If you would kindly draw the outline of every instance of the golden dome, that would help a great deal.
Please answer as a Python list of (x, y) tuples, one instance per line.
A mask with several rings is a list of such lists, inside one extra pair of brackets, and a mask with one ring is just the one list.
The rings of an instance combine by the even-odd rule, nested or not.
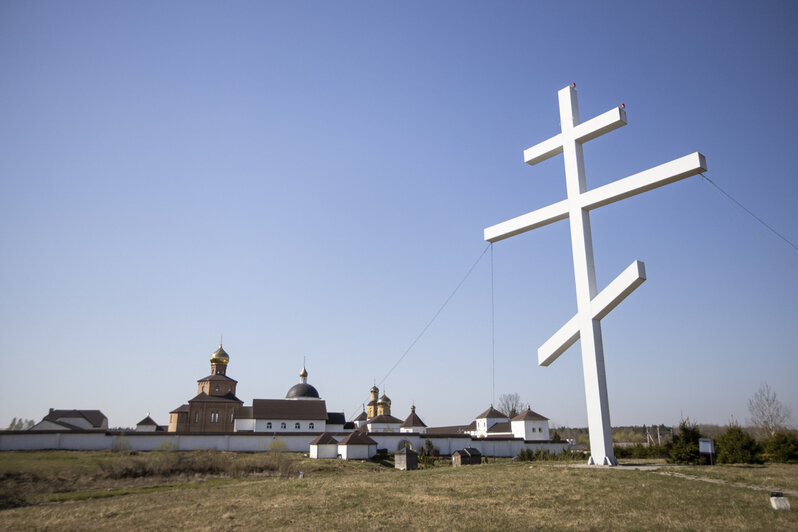
[(210, 361), (213, 364), (229, 364), (229, 356), (224, 350), (221, 343), (219, 347), (211, 356)]
[(303, 367), (299, 375), (301, 378), (305, 378), (309, 375), (308, 374), (304, 366)]

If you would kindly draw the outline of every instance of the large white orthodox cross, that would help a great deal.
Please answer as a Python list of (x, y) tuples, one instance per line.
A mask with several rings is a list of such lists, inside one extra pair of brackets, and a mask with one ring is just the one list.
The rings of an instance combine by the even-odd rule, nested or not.
[(564, 155), (567, 199), (485, 229), (485, 240), (495, 242), (568, 218), (570, 224), (578, 313), (538, 349), (539, 365), (548, 366), (580, 338), (591, 450), (590, 464), (618, 465), (613, 451), (600, 321), (645, 280), (645, 268), (643, 262), (635, 261), (603, 290), (597, 293), (589, 214), (591, 210), (706, 171), (705, 157), (697, 152), (592, 190), (587, 190), (585, 176), (582, 144), (627, 124), (623, 105), (585, 122), (580, 122), (575, 84), (558, 91), (561, 133), (524, 151), (525, 162), (534, 165), (560, 153)]

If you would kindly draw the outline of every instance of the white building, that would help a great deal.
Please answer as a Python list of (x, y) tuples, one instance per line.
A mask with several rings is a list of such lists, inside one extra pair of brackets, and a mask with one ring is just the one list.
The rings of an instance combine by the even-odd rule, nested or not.
[(365, 425), (365, 423), (368, 419), (368, 417), (366, 413), (364, 408), (363, 412), (356, 417), (353, 421), (354, 425), (356, 429), (359, 429)]
[(532, 411), (528, 404), (525, 410), (515, 416), (511, 420), (503, 413), (497, 410), (491, 405), (489, 409), (477, 416), (474, 425), (466, 428), (464, 432), (476, 438), (503, 437), (519, 438), (525, 441), (546, 441), (550, 440), (548, 418)]
[(338, 445), (338, 453), (343, 460), (368, 459), (376, 455), (377, 447), (377, 442), (365, 434), (358, 432), (353, 432), (343, 439)]
[(254, 399), (251, 406), (240, 407), (236, 412), (234, 427), (235, 432), (247, 431), (252, 432), (285, 433), (311, 432), (316, 434), (325, 432), (328, 415), (325, 401), (318, 399), (314, 401), (299, 401), (283, 399)]
[(492, 435), (513, 436), (508, 416), (494, 408), (492, 403), (488, 409), (476, 417), (475, 422), (475, 427), (467, 432), (474, 437), (483, 438)]
[(400, 432), (407, 433), (426, 433), (427, 427), (417, 414), (415, 405), (411, 405), (411, 413), (408, 417), (402, 424), (400, 427)]
[(511, 419), (511, 423), (512, 433), (515, 437), (524, 439), (526, 441), (546, 441), (550, 440), (548, 418), (536, 413), (530, 409), (528, 404), (526, 409)]
[(389, 414), (383, 414), (367, 420), (365, 424), (369, 433), (376, 432), (400, 432), (400, 428), (403, 422), (399, 419)]
[(318, 459), (333, 458), (337, 458), (338, 454), (338, 446), (339, 442), (331, 435), (325, 432), (318, 436), (317, 438), (310, 442), (310, 450), (309, 452), (310, 458)]
[(55, 409), (51, 408), (46, 416), (38, 423), (28, 430), (108, 430), (108, 421), (106, 416), (99, 410), (69, 410)]
[(136, 432), (154, 432), (158, 431), (158, 424), (152, 419), (149, 414), (146, 417), (137, 423), (136, 428)]
[(300, 373), (300, 382), (289, 389), (284, 399), (254, 399), (251, 406), (242, 406), (235, 411), (234, 432), (278, 433), (303, 433), (320, 434), (326, 432), (342, 432), (355, 426), (346, 423), (343, 413), (327, 411), (325, 401), (321, 399), (316, 388), (307, 383), (307, 370), (303, 367)]

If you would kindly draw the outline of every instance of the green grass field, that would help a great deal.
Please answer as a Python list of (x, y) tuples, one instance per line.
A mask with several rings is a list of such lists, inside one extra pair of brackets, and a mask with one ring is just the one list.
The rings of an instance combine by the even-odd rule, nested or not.
[[(558, 462), (516, 462), (501, 460), (482, 465), (451, 468), (445, 460), (426, 470), (403, 472), (375, 463), (312, 460), (288, 453), (243, 454), (154, 452), (130, 455), (96, 452), (52, 452), (0, 452), (0, 497), (5, 498), (0, 511), (0, 528), (10, 530), (102, 530), (128, 529), (229, 530), (284, 529), (408, 529), (521, 530), (548, 529), (798, 530), (796, 510), (775, 512), (770, 506), (768, 489), (798, 490), (798, 465), (686, 467), (665, 467), (656, 471), (641, 471), (626, 467), (589, 469)], [(682, 477), (670, 473), (720, 481), (716, 484)]]

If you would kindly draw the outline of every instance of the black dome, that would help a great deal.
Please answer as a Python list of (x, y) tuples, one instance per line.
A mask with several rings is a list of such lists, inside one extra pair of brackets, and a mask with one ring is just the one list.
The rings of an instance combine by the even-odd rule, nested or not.
[(304, 383), (298, 383), (289, 389), (286, 395), (286, 399), (299, 398), (319, 398), (319, 394), (317, 390), (311, 385)]

